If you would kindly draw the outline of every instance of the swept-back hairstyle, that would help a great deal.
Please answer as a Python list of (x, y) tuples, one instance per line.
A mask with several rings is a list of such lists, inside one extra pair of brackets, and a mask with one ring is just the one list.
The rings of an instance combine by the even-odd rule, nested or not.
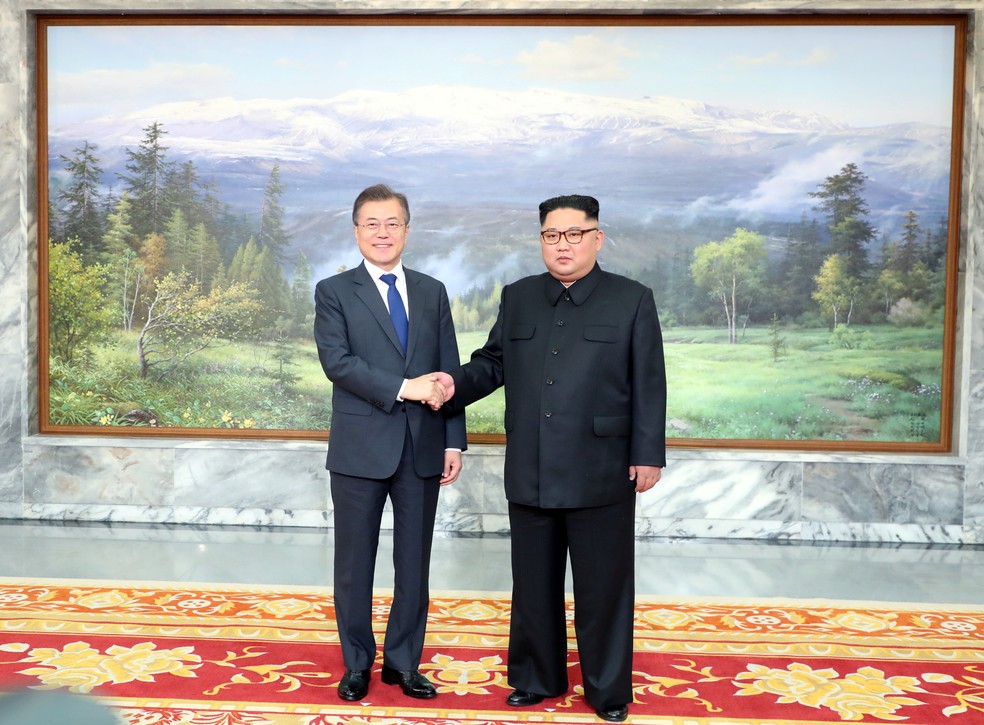
[(364, 189), (358, 196), (354, 202), (352, 216), (354, 225), (358, 225), (358, 220), (359, 214), (363, 205), (369, 202), (389, 201), (395, 199), (401, 204), (405, 216), (404, 223), (409, 225), (410, 221), (410, 213), (409, 204), (406, 196), (395, 191), (385, 184), (378, 184)]

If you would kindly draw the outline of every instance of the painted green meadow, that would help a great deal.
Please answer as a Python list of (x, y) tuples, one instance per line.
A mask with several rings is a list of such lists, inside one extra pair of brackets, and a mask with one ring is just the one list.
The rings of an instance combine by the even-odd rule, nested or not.
[(779, 350), (773, 330), (749, 329), (742, 345), (728, 344), (726, 331), (672, 329), (664, 333), (668, 386), (668, 434), (673, 437), (790, 440), (938, 441), (940, 433), (941, 385), (939, 351), (942, 330), (880, 326), (851, 331), (857, 336), (852, 349), (827, 330), (806, 330), (781, 333)]
[[(849, 339), (824, 329), (782, 330), (775, 328), (748, 328), (734, 345), (725, 329), (677, 327), (663, 329), (669, 395), (667, 435), (672, 438), (801, 440), (938, 441), (941, 409), (939, 351), (942, 332), (940, 327), (904, 328), (886, 325), (850, 328)], [(57, 425), (90, 426), (134, 426), (305, 431), (316, 437), (324, 435), (330, 420), (330, 383), (325, 379), (311, 341), (260, 342), (210, 347), (160, 381), (139, 376), (132, 335), (122, 335), (95, 350), (85, 368), (52, 364), (51, 422)], [(468, 428), (471, 433), (503, 433), (503, 399), (502, 390), (468, 408)], [(485, 332), (466, 332), (458, 335), (463, 361), (485, 341)]]

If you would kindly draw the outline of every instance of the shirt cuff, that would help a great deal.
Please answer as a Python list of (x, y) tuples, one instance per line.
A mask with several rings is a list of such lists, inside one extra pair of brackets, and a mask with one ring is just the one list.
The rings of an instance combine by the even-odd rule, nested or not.
[(409, 382), (409, 379), (404, 379), (399, 390), (396, 398), (397, 402), (404, 402), (403, 395), (406, 387)]

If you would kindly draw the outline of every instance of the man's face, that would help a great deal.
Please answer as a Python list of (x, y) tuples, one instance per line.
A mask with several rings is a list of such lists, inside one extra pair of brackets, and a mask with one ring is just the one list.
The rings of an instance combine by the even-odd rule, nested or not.
[[(582, 233), (580, 244), (573, 244), (562, 234), (557, 244), (549, 245), (541, 240), (541, 248), (544, 261), (550, 274), (565, 283), (570, 283), (586, 275), (594, 267), (597, 254), (604, 240), (604, 232), (599, 230)], [(561, 208), (548, 213), (540, 231), (558, 231), (596, 229), (598, 225), (596, 220), (588, 220), (586, 214), (579, 210)]]
[[(408, 227), (405, 223), (403, 206), (397, 199), (366, 202), (359, 211), (358, 224), (354, 229), (360, 253), (371, 263), (387, 271), (392, 270), (399, 262), (408, 236)], [(365, 225), (377, 226), (377, 229), (368, 229)]]

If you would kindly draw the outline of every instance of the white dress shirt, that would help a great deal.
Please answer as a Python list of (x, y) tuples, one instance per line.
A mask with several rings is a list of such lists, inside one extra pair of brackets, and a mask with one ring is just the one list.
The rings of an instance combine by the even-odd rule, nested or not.
[[(402, 297), (408, 320), (410, 319), (410, 312), (405, 275), (401, 262), (388, 272), (364, 259), (364, 263), (368, 272), (375, 282), (378, 291), (388, 312), (389, 310), (388, 293), (389, 285), (379, 278), (384, 274), (396, 274), (395, 286)], [(398, 402), (403, 402), (403, 392), (409, 380), (405, 378), (396, 398)]]
[(410, 318), (410, 311), (405, 274), (401, 263), (388, 272), (365, 260), (365, 266), (370, 275), (374, 280), (385, 306), (389, 311), (388, 294), (389, 285), (380, 279), (381, 275), (389, 273), (396, 275), (396, 280), (395, 285), (402, 298), (407, 315), (408, 321)]

